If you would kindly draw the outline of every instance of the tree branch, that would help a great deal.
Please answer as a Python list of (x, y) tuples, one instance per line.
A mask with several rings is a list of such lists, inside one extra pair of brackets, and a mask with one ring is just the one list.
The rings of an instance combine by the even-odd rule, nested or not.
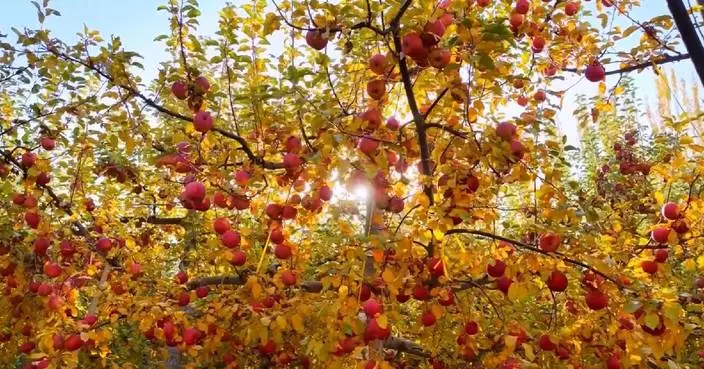
[[(408, 103), (413, 116), (416, 128), (417, 137), (420, 148), (422, 172), (426, 176), (431, 176), (430, 161), (430, 151), (428, 145), (426, 134), (425, 120), (423, 115), (419, 111), (415, 98), (408, 68), (405, 57), (401, 51), (402, 49), (400, 37), (396, 29), (393, 33), (393, 38), (396, 50), (399, 54), (399, 67)], [(434, 203), (432, 188), (428, 185), (424, 185), (424, 191), (431, 205)], [(397, 24), (398, 20), (410, 4), (412, 0), (407, 0), (397, 16), (392, 22), (392, 24)]]
[[(118, 82), (111, 76), (94, 65), (60, 52), (54, 48), (46, 49), (53, 54), (65, 60), (79, 64), (96, 73), (113, 84), (129, 92), (140, 99), (148, 106), (166, 115), (188, 122), (193, 122), (192, 117), (188, 117), (177, 112), (168, 109), (158, 104), (152, 99), (146, 96), (135, 88), (131, 86)], [(278, 163), (267, 161), (260, 156), (255, 155), (244, 138), (235, 134), (215, 126), (212, 130), (225, 137), (235, 140), (240, 144), (241, 148), (252, 162), (261, 167), (267, 169), (281, 169), (285, 167), (282, 162)]]
[[(606, 72), (606, 75), (622, 74), (631, 72), (647, 68), (656, 65), (660, 65), (685, 60), (690, 58), (690, 54), (682, 54), (680, 55), (667, 55), (661, 58), (655, 59), (650, 61), (637, 64), (627, 67), (621, 69), (611, 70)], [(585, 71), (581, 71), (574, 68), (563, 68), (563, 72), (564, 71), (575, 73), (582, 73)]]
[(688, 11), (684, 4), (681, 0), (666, 0), (673, 18), (678, 29), (679, 29), (682, 40), (693, 61), (693, 65), (699, 76), (701, 83), (704, 84), (704, 49), (695, 29)]
[(503, 241), (523, 249), (538, 253), (546, 256), (558, 258), (570, 264), (580, 266), (589, 270), (601, 276), (615, 284), (620, 290), (624, 286), (618, 281), (612, 277), (585, 263), (571, 258), (559, 252), (548, 252), (536, 247), (525, 243), (487, 232), (477, 230), (461, 229), (452, 229), (444, 233), (447, 235), (458, 234), (470, 234), (482, 237)]

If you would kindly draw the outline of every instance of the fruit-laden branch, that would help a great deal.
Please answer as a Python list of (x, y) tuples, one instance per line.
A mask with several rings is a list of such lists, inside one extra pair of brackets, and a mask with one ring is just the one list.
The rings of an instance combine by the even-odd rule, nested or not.
[[(94, 72), (114, 85), (125, 90), (142, 101), (148, 106), (166, 115), (188, 122), (193, 122), (192, 118), (171, 110), (158, 104), (152, 99), (146, 96), (135, 88), (126, 84), (117, 82), (112, 76), (106, 73), (96, 66), (92, 64), (58, 51), (53, 47), (47, 47), (49, 52), (62, 59), (70, 62), (79, 64)], [(218, 127), (211, 129), (223, 136), (237, 141), (240, 145), (242, 150), (254, 164), (266, 169), (281, 169), (285, 167), (282, 162), (278, 163), (267, 161), (262, 157), (254, 154), (246, 140), (242, 137)]]
[[(68, 203), (62, 204), (61, 200), (58, 197), (54, 192), (50, 186), (45, 184), (40, 186), (42, 188), (46, 191), (47, 195), (52, 199), (52, 203), (58, 208), (62, 210), (63, 212), (69, 216), (73, 216), (73, 211)], [(19, 162), (8, 153), (4, 151), (0, 151), (0, 153), (3, 157), (5, 161), (15, 166), (26, 176), (27, 172), (25, 168), (23, 168)], [(74, 227), (75, 225), (74, 234), (84, 236), (88, 234), (88, 232), (84, 225), (80, 222), (76, 220), (73, 223)]]
[(667, 0), (668, 6), (677, 27), (679, 29), (682, 40), (693, 61), (694, 67), (698, 74), (702, 84), (704, 84), (704, 48), (693, 24), (688, 10), (681, 0)]
[[(404, 352), (409, 354), (426, 358), (430, 357), (430, 353), (421, 346), (409, 340), (397, 337), (390, 337), (384, 341), (383, 348)], [(243, 285), (246, 281), (247, 277), (246, 273), (239, 276), (223, 276), (205, 277), (193, 280), (187, 284), (187, 289), (192, 290), (203, 286), (212, 285)], [(303, 291), (317, 293), (322, 291), (322, 283), (318, 281), (305, 281), (300, 286)]]
[[(399, 55), (399, 67), (409, 107), (412, 113), (415, 124), (417, 137), (420, 148), (422, 171), (423, 176), (431, 176), (430, 163), (430, 153), (428, 145), (426, 133), (425, 118), (419, 111), (413, 90), (413, 85), (411, 81), (409, 72), (405, 57), (402, 52), (402, 45), (398, 31), (394, 24), (397, 24), (397, 18), (392, 19), (393, 38), (396, 51)], [(424, 191), (431, 205), (434, 203), (432, 188), (428, 184), (423, 185)], [(400, 14), (410, 5), (410, 0), (403, 4), (406, 7), (399, 11)], [(397, 15), (398, 19), (400, 19), (400, 15)]]
[[(605, 75), (623, 74), (651, 67), (657, 65), (659, 65), (690, 59), (690, 54), (682, 54), (680, 55), (667, 55), (661, 58), (658, 58), (650, 61), (637, 64), (620, 69), (611, 70), (606, 72)], [(563, 68), (563, 72), (564, 71), (575, 73), (582, 73), (584, 72), (574, 68)]]
[(478, 236), (502, 241), (527, 250), (542, 254), (546, 256), (558, 258), (570, 264), (580, 266), (589, 270), (601, 276), (615, 284), (620, 290), (624, 287), (619, 281), (600, 271), (592, 266), (578, 260), (573, 259), (559, 252), (548, 252), (534, 246), (498, 235), (487, 232), (477, 230), (461, 229), (451, 229), (445, 233), (446, 235), (459, 234), (470, 234)]

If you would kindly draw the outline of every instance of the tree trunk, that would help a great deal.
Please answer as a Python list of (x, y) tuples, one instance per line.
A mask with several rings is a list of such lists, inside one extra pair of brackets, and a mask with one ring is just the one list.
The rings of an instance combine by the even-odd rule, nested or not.
[[(704, 84), (704, 47), (703, 47), (689, 13), (682, 0), (667, 0), (667, 3), (676, 25), (680, 32), (683, 41), (691, 57), (693, 64), (703, 86)], [(701, 5), (702, 0), (698, 0)]]

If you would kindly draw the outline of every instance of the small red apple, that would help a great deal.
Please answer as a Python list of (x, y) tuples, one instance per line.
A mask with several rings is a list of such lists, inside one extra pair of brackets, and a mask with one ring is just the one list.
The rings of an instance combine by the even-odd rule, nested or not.
[(655, 261), (659, 263), (663, 263), (667, 260), (668, 256), (668, 250), (666, 249), (658, 249), (654, 252), (655, 256)]
[(539, 240), (539, 247), (544, 251), (548, 252), (552, 252), (556, 251), (559, 246), (560, 246), (561, 240), (560, 236), (553, 232), (548, 232), (543, 234), (542, 234)]
[(659, 243), (664, 244), (668, 242), (668, 241), (670, 230), (668, 227), (664, 226), (659, 226), (655, 228), (654, 228), (651, 233), (651, 238), (655, 241)]
[(429, 52), (428, 59), (430, 65), (437, 69), (442, 69), (450, 63), (451, 59), (451, 54), (447, 49), (443, 48), (434, 48)]
[(240, 245), (241, 241), (241, 237), (239, 233), (240, 232), (229, 230), (228, 230), (221, 234), (221, 241), (224, 246), (231, 249), (236, 248)]
[(377, 141), (373, 139), (369, 136), (364, 136), (359, 140), (358, 147), (364, 154), (371, 155), (375, 152), (379, 145), (378, 141)]
[(385, 82), (381, 79), (375, 79), (368, 82), (366, 89), (367, 93), (372, 99), (379, 100), (383, 97), (386, 91), (385, 88)]
[(287, 286), (291, 286), (296, 284), (297, 278), (296, 274), (290, 270), (286, 270), (281, 273), (281, 279), (283, 284)]
[(564, 273), (558, 270), (554, 270), (549, 277), (546, 283), (548, 287), (551, 291), (558, 292), (562, 292), (566, 290), (568, 283), (567, 278)]
[(585, 296), (585, 300), (586, 304), (590, 309), (595, 310), (600, 310), (606, 308), (608, 305), (608, 297), (603, 293), (600, 290), (595, 289), (589, 290)]
[(679, 218), (679, 208), (677, 204), (672, 202), (667, 202), (669, 203), (664, 204), (662, 208), (662, 216), (669, 220), (675, 220)]
[(181, 100), (187, 99), (188, 95), (188, 88), (185, 82), (183, 81), (177, 81), (172, 84), (171, 89), (173, 95), (177, 98)]
[(206, 111), (199, 111), (194, 115), (193, 120), (194, 129), (199, 132), (205, 133), (212, 129), (213, 125), (213, 119), (210, 113)]
[(60, 265), (54, 262), (48, 261), (46, 261), (43, 266), (44, 275), (45, 273), (49, 278), (53, 278), (57, 277), (62, 273), (62, 269)]
[(402, 50), (404, 54), (412, 58), (423, 58), (427, 55), (427, 51), (424, 46), (423, 42), (420, 36), (417, 33), (413, 32), (406, 35), (402, 40)]
[(375, 54), (370, 58), (369, 63), (369, 67), (375, 74), (380, 75), (384, 74), (388, 68), (388, 64), (384, 55), (380, 54)]
[(210, 88), (210, 84), (207, 78), (203, 76), (199, 76), (195, 79), (194, 84), (195, 88), (198, 93), (203, 94), (207, 93), (208, 92)]
[(40, 138), (40, 144), (43, 149), (49, 151), (54, 149), (56, 145), (56, 141), (48, 136), (44, 136)]
[(516, 13), (525, 15), (526, 14), (527, 14), (530, 9), (530, 1), (528, 0), (517, 0), (515, 8), (516, 12)]
[(500, 122), (496, 127), (496, 135), (505, 141), (509, 141), (515, 138), (517, 133), (517, 129), (515, 125), (509, 122)]
[(578, 1), (569, 1), (565, 6), (565, 14), (569, 16), (574, 16), (579, 11), (580, 7), (580, 2)]
[(604, 79), (606, 74), (604, 67), (597, 61), (595, 61), (586, 67), (585, 76), (589, 81), (594, 82), (598, 82)]
[(237, 266), (241, 266), (245, 264), (247, 259), (246, 253), (244, 251), (240, 250), (235, 250), (232, 254), (231, 258), (229, 261), (232, 265)]
[(206, 193), (206, 189), (204, 184), (200, 182), (196, 181), (192, 181), (185, 185), (184, 194), (185, 198), (191, 201), (196, 203), (200, 203), (205, 197)]
[(309, 30), (306, 34), (305, 38), (307, 44), (311, 47), (316, 50), (322, 50), (327, 46), (328, 42), (328, 37), (324, 36), (322, 32), (318, 30)]
[(502, 260), (496, 259), (494, 262), (487, 265), (487, 272), (491, 277), (498, 278), (504, 275), (506, 267), (506, 265)]
[(422, 315), (421, 320), (422, 324), (427, 327), (431, 326), (435, 324), (437, 319), (435, 315), (434, 315), (432, 311), (427, 311)]
[(658, 265), (656, 261), (650, 260), (646, 260), (641, 262), (641, 267), (644, 272), (652, 275), (656, 273), (658, 269)]

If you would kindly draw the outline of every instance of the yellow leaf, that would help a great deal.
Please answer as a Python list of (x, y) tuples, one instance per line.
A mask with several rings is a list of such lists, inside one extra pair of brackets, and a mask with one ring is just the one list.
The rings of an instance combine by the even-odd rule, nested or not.
[(527, 343), (523, 343), (522, 346), (526, 355), (526, 357), (529, 361), (533, 361), (535, 358), (534, 349), (533, 351), (533, 346)]
[(392, 270), (388, 268), (386, 268), (382, 273), (382, 278), (386, 283), (390, 283), (395, 280), (395, 276)]
[(517, 338), (519, 337), (512, 335), (506, 335), (505, 338), (505, 344), (508, 348), (512, 350), (515, 348), (517, 342)]
[(681, 143), (679, 144), (686, 145), (691, 144), (693, 141), (694, 140), (690, 137), (685, 135), (685, 136), (680, 137), (679, 142)]
[(654, 192), (654, 196), (658, 205), (660, 205), (664, 204), (665, 199), (664, 194), (659, 191)]
[(688, 271), (692, 271), (696, 270), (696, 265), (695, 261), (691, 258), (689, 258), (682, 263), (683, 267)]
[(287, 324), (286, 320), (283, 316), (279, 316), (276, 318), (276, 322), (279, 327), (283, 330), (287, 328), (288, 325)]
[(376, 318), (377, 324), (378, 324), (380, 328), (385, 329), (388, 327), (388, 319), (386, 315), (384, 314), (382, 314)]
[(303, 333), (304, 329), (303, 322), (303, 318), (298, 314), (294, 314), (290, 319), (292, 327), (293, 327), (295, 331), (299, 333)]

